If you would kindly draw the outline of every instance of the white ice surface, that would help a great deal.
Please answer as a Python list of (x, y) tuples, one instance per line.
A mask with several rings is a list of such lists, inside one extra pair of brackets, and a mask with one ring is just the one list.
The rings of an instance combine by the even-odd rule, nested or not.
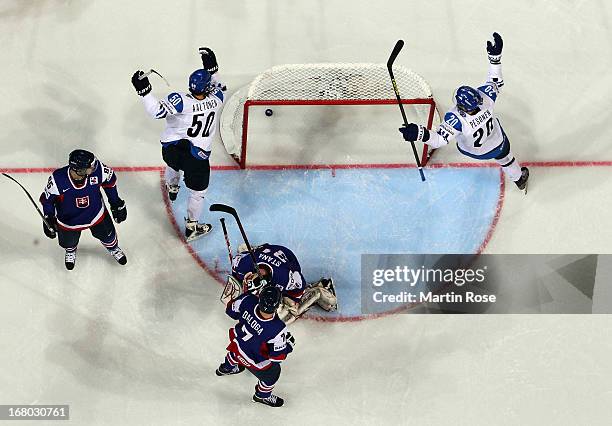
[[(64, 271), (61, 249), (42, 235), (40, 223), (17, 186), (3, 178), (0, 211), (0, 342), (0, 403), (71, 403), (72, 424), (233, 424), (264, 420), (272, 424), (328, 422), (342, 424), (609, 424), (612, 395), (612, 321), (609, 316), (394, 316), (372, 321), (332, 324), (301, 321), (294, 326), (298, 346), (285, 365), (276, 392), (287, 399), (287, 407), (276, 411), (248, 403), (255, 381), (247, 375), (217, 379), (213, 371), (223, 357), (230, 320), (224, 316), (217, 298), (221, 288), (193, 261), (169, 225), (159, 189), (158, 173), (119, 173), (121, 194), (128, 202), (129, 220), (117, 228), (130, 262), (124, 269), (115, 264), (92, 238), (84, 234), (75, 271)], [(485, 39), (494, 30), (505, 36), (504, 69), (506, 85), (497, 110), (520, 161), (611, 161), (612, 148), (608, 131), (612, 57), (610, 46), (612, 7), (609, 2), (510, 2), (324, 1), (194, 1), (172, 2), (93, 0), (85, 2), (4, 0), (0, 5), (0, 40), (3, 62), (0, 72), (1, 124), (0, 167), (59, 167), (74, 146), (89, 148), (112, 166), (161, 165), (158, 136), (163, 124), (149, 121), (128, 80), (135, 69), (154, 67), (182, 91), (187, 75), (200, 64), (195, 49), (206, 44), (216, 51), (224, 78), (231, 89), (246, 84), (258, 73), (276, 64), (307, 62), (384, 62), (396, 39), (407, 41), (398, 61), (427, 78), (442, 109), (449, 106), (452, 90), (462, 83), (478, 84), (486, 75)], [(488, 252), (537, 253), (612, 252), (612, 229), (609, 223), (612, 192), (611, 167), (554, 168), (533, 167), (533, 183), (527, 198), (507, 184), (504, 208)], [(17, 175), (35, 194), (44, 186), (45, 174)], [(453, 148), (447, 148), (436, 161), (462, 161)], [(212, 158), (216, 164), (231, 164), (218, 143)], [(167, 91), (160, 80), (151, 79), (157, 94)]]

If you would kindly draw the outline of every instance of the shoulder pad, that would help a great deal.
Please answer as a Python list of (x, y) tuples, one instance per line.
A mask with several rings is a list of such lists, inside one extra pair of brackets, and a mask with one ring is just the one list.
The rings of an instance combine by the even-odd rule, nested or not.
[(499, 91), (495, 84), (487, 84), (482, 86), (478, 87), (478, 90), (486, 95), (491, 99), (495, 102)]
[(444, 122), (453, 128), (458, 131), (462, 131), (462, 125), (460, 119), (452, 112), (447, 112), (444, 117)]
[(178, 113), (182, 113), (183, 109), (183, 100), (181, 96), (181, 94), (175, 92), (170, 94), (167, 97), (168, 102), (171, 104)]

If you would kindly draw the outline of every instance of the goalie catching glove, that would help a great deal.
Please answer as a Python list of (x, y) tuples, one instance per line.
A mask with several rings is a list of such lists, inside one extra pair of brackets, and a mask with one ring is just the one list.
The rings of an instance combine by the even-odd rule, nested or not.
[(398, 129), (402, 134), (405, 141), (410, 142), (416, 142), (414, 141), (423, 142), (427, 142), (430, 138), (430, 134), (428, 129), (421, 125), (418, 125), (414, 123), (409, 123), (408, 126), (404, 126)]

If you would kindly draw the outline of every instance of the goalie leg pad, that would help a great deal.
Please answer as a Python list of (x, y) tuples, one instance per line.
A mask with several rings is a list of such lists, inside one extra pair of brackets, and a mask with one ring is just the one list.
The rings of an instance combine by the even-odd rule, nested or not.
[(312, 307), (319, 299), (321, 295), (318, 287), (313, 287), (311, 286), (306, 289), (300, 300), (300, 301), (297, 313), (298, 313), (298, 316), (301, 315)]

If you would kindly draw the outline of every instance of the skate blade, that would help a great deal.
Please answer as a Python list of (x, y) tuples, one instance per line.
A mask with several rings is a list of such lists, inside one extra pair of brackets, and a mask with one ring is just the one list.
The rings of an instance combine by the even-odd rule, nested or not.
[(191, 237), (186, 237), (185, 239), (187, 243), (194, 241), (204, 236), (209, 234), (212, 229), (208, 231), (208, 232), (200, 234), (189, 236)]

